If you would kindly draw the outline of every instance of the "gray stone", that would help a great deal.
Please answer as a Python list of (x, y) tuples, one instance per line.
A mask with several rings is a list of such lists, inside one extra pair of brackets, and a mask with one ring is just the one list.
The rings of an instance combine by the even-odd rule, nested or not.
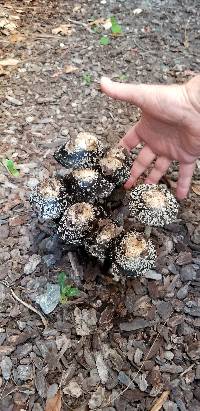
[(35, 403), (33, 406), (32, 411), (43, 411), (43, 409), (40, 405), (39, 403)]
[(32, 350), (32, 344), (30, 343), (26, 343), (22, 345), (19, 345), (15, 351), (16, 357), (19, 359), (26, 357)]
[(178, 408), (176, 403), (172, 401), (166, 401), (163, 405), (163, 409), (166, 411), (178, 411)]
[(175, 364), (165, 364), (160, 366), (160, 371), (165, 372), (172, 374), (181, 373), (183, 372), (183, 367)]
[(34, 255), (30, 256), (29, 260), (26, 264), (24, 268), (24, 274), (28, 275), (33, 273), (36, 269), (39, 264), (40, 264), (41, 260), (41, 256), (36, 254), (32, 254)]
[(58, 392), (58, 388), (59, 388), (57, 384), (55, 383), (53, 384), (48, 387), (47, 394), (47, 398), (50, 399), (48, 398), (53, 398), (56, 394)]
[(148, 270), (144, 275), (145, 278), (159, 281), (162, 280), (162, 274), (159, 273), (153, 270)]
[(200, 317), (200, 307), (195, 307), (189, 308), (191, 309), (185, 307), (184, 311), (185, 313), (190, 315), (191, 316), (196, 317)]
[(178, 259), (177, 257), (176, 263), (180, 266), (182, 266), (186, 264), (190, 264), (192, 261), (192, 256), (191, 252), (183, 251), (182, 250), (179, 254)]
[(2, 304), (4, 301), (6, 297), (6, 287), (2, 284), (0, 284), (0, 303)]
[(157, 305), (157, 310), (162, 319), (165, 320), (170, 317), (171, 314), (173, 310), (172, 304), (170, 302), (160, 301)]
[(182, 300), (187, 297), (188, 293), (188, 291), (189, 285), (187, 284), (183, 286), (177, 291), (177, 298), (180, 300)]
[(7, 95), (6, 98), (11, 104), (17, 106), (21, 106), (23, 103), (19, 100), (12, 96)]
[(192, 237), (192, 241), (196, 244), (200, 244), (200, 225), (198, 225), (195, 229), (193, 234)]
[(53, 254), (49, 254), (44, 256), (43, 255), (42, 259), (47, 266), (48, 268), (52, 267), (56, 264), (57, 260)]
[(60, 286), (57, 284), (47, 283), (47, 291), (43, 294), (37, 297), (36, 300), (36, 301), (40, 306), (42, 310), (45, 314), (49, 314), (50, 313), (55, 309), (58, 304), (60, 300)]
[(11, 357), (4, 356), (6, 357), (3, 357), (1, 362), (0, 365), (2, 372), (3, 377), (7, 382), (10, 378), (12, 369), (13, 364), (12, 366), (12, 362), (10, 358)]
[(23, 381), (27, 381), (32, 379), (33, 377), (33, 373), (32, 366), (30, 365), (19, 365), (16, 369), (14, 373), (16, 379)]
[(164, 354), (164, 358), (169, 361), (173, 360), (174, 356), (173, 352), (169, 351), (165, 351)]
[(2, 224), (4, 225), (0, 225), (0, 240), (4, 240), (8, 238), (9, 236), (9, 226), (6, 224)]
[(196, 368), (196, 379), (200, 379), (200, 364), (198, 364)]
[(182, 281), (185, 282), (189, 281), (197, 279), (196, 278), (196, 272), (192, 265), (186, 265), (181, 268), (180, 275)]
[(133, 383), (131, 379), (125, 372), (121, 371), (120, 371), (118, 375), (118, 381), (123, 385), (124, 385), (130, 389), (134, 389), (135, 387), (134, 381)]
[(143, 329), (147, 327), (151, 326), (151, 322), (146, 320), (142, 318), (137, 318), (132, 321), (128, 322), (124, 322), (120, 323), (120, 327), (121, 331), (134, 331), (139, 329)]
[(67, 136), (69, 134), (69, 130), (65, 128), (61, 130), (61, 135), (63, 136)]

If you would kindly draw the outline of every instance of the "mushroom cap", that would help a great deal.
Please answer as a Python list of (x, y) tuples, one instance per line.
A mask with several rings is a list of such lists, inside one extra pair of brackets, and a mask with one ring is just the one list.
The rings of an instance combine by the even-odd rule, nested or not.
[(116, 240), (121, 234), (123, 230), (123, 228), (118, 226), (118, 225), (111, 220), (107, 218), (108, 219), (100, 219), (98, 222), (98, 226), (89, 239), (86, 241), (85, 246), (86, 251), (88, 252), (95, 257), (96, 257), (100, 260), (104, 260), (108, 255), (109, 252)]
[(46, 179), (39, 184), (32, 192), (30, 196), (30, 202), (33, 207), (39, 215), (41, 217), (44, 219), (55, 219), (59, 218), (67, 202), (67, 197), (64, 186), (60, 180), (56, 178)]
[(105, 151), (104, 155), (100, 158), (99, 162), (99, 166), (101, 170), (102, 174), (112, 181), (117, 185), (120, 185), (124, 183), (128, 178), (130, 174), (130, 171), (132, 162), (128, 152), (125, 148), (116, 146), (118, 147), (110, 148)]
[(144, 273), (148, 270), (154, 267), (156, 258), (156, 252), (155, 248), (153, 244), (150, 239), (146, 240), (141, 233), (134, 231), (130, 231), (123, 236), (120, 242), (115, 249), (113, 258), (112, 271), (117, 274), (123, 274), (127, 276), (138, 276)]
[(70, 206), (65, 210), (59, 222), (58, 229), (58, 233), (64, 241), (75, 244), (79, 244), (92, 228), (95, 222), (96, 218), (96, 211), (93, 205), (89, 203), (81, 202), (83, 203), (77, 203)]
[(95, 165), (98, 159), (98, 156), (101, 150), (99, 141), (96, 136), (90, 133), (82, 132), (77, 135), (76, 139), (70, 140), (59, 148), (54, 154), (54, 158), (62, 165), (67, 168), (78, 169), (82, 168), (91, 167)]
[(175, 198), (165, 185), (147, 184), (141, 184), (143, 185), (138, 185), (135, 189), (131, 191), (130, 196), (129, 206), (130, 216), (134, 217), (140, 222), (148, 225), (155, 226), (163, 226), (171, 223), (176, 220), (178, 212), (179, 207), (177, 202)]
[(97, 170), (91, 169), (81, 169), (79, 170), (75, 170), (66, 177), (65, 181), (65, 185), (67, 190), (72, 196), (76, 202), (86, 201), (95, 202), (96, 200), (108, 197), (112, 192), (114, 188), (114, 184), (104, 178)]

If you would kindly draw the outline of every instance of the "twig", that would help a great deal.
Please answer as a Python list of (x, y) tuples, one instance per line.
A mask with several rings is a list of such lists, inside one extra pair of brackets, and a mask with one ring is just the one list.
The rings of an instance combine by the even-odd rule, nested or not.
[(190, 20), (190, 16), (185, 26), (184, 35), (184, 46), (185, 48), (189, 48), (189, 40), (187, 31), (189, 24)]
[(76, 253), (72, 252), (68, 252), (68, 256), (70, 261), (71, 266), (73, 270), (73, 278), (74, 282), (78, 285), (80, 285), (81, 281), (83, 278), (83, 270), (81, 266), (77, 263), (77, 258)]
[(15, 299), (30, 310), (37, 314), (40, 317), (43, 324), (45, 328), (46, 329), (48, 325), (48, 322), (46, 318), (42, 315), (40, 311), (35, 308), (31, 305), (25, 302), (20, 298), (16, 295), (12, 288), (6, 283), (4, 282), (0, 282), (9, 289), (14, 299)]
[(170, 393), (170, 391), (164, 391), (160, 397), (158, 399), (154, 405), (151, 409), (150, 411), (158, 411), (160, 410), (167, 399)]
[(90, 29), (86, 23), (80, 22), (69, 18), (68, 21), (76, 25), (78, 25), (83, 27), (88, 31), (91, 33), (93, 33), (91, 29)]
[(180, 374), (180, 377), (182, 377), (193, 368), (195, 364), (192, 364)]

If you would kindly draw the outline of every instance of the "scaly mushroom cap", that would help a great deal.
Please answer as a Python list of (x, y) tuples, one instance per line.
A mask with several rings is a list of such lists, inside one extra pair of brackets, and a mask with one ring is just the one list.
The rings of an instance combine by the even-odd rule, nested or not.
[(97, 170), (89, 169), (82, 169), (78, 170), (75, 170), (66, 177), (65, 182), (65, 186), (67, 190), (72, 196), (76, 202), (86, 201), (95, 202), (96, 200), (108, 197), (112, 192), (114, 188), (114, 184), (105, 179)]
[(130, 171), (132, 162), (130, 157), (129, 154), (125, 148), (121, 147), (113, 147), (115, 148), (108, 149), (105, 153), (103, 157), (99, 160), (99, 164), (102, 174), (108, 178), (111, 181), (117, 185), (122, 185), (128, 178), (130, 174)]
[(74, 140), (71, 140), (59, 148), (54, 154), (54, 158), (62, 165), (67, 168), (77, 169), (91, 167), (95, 165), (97, 161), (100, 150), (100, 145), (98, 140), (96, 136), (90, 133), (85, 132), (81, 132)]
[(146, 240), (141, 233), (135, 231), (131, 231), (124, 235), (122, 239), (115, 249), (113, 259), (112, 270), (114, 274), (123, 274), (127, 276), (138, 276), (144, 273), (148, 270), (154, 267), (156, 257), (156, 253), (155, 248), (151, 240)]
[(77, 245), (81, 244), (86, 235), (90, 232), (95, 222), (96, 218), (96, 211), (92, 204), (83, 202), (81, 203), (77, 203), (72, 205), (66, 209), (59, 223), (58, 228), (58, 233), (63, 240), (67, 243)]
[[(61, 181), (55, 178), (50, 179), (46, 179), (36, 187), (33, 191), (30, 196), (30, 202), (33, 207), (39, 215), (41, 217), (44, 219), (55, 219), (59, 218), (63, 210), (67, 203), (67, 197), (65, 189)], [(69, 202), (69, 196), (68, 199)]]
[(143, 184), (138, 186), (131, 192), (130, 196), (131, 198), (129, 204), (130, 216), (135, 217), (139, 221), (147, 225), (156, 226), (163, 226), (171, 223), (176, 220), (178, 212), (178, 204), (175, 198), (168, 189), (163, 185), (147, 184)]
[(88, 252), (95, 257), (96, 257), (100, 260), (104, 260), (107, 257), (110, 250), (112, 248), (115, 241), (121, 234), (123, 230), (123, 228), (118, 226), (112, 220), (108, 219), (102, 219), (98, 221), (98, 227), (89, 239), (86, 241), (85, 246), (86, 251)]

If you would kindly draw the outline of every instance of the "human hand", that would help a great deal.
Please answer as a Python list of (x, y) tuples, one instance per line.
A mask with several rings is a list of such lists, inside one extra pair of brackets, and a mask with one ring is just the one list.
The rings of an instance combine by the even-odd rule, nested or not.
[(113, 82), (107, 78), (103, 77), (101, 81), (101, 85), (102, 91), (113, 98), (129, 102), (141, 108), (142, 112), (141, 118), (127, 133), (119, 143), (130, 150), (140, 143), (144, 143), (144, 146), (133, 163), (129, 180), (125, 183), (125, 188), (131, 188), (136, 182), (139, 177), (151, 164), (155, 160), (153, 168), (144, 182), (150, 184), (157, 183), (166, 172), (172, 160), (177, 160), (179, 163), (179, 175), (177, 185), (177, 198), (182, 199), (186, 197), (189, 189), (195, 165), (196, 160), (200, 155), (200, 75), (195, 77), (187, 83), (183, 85), (144, 85), (124, 84)]

